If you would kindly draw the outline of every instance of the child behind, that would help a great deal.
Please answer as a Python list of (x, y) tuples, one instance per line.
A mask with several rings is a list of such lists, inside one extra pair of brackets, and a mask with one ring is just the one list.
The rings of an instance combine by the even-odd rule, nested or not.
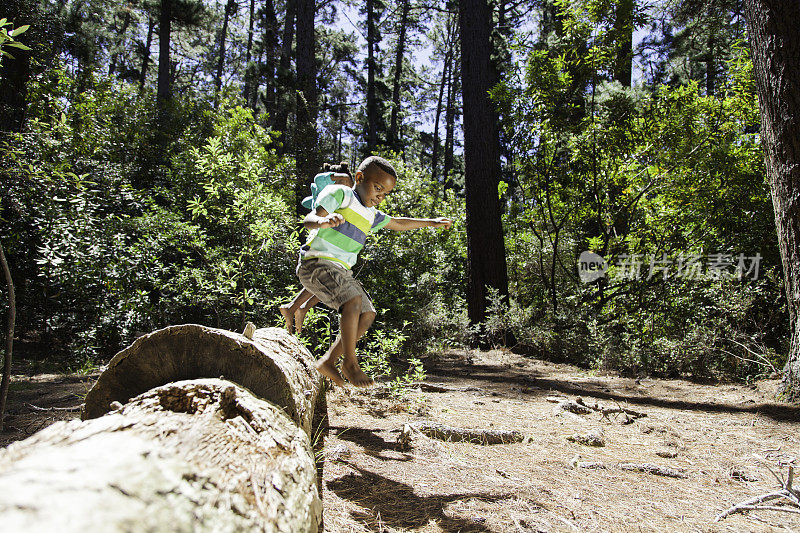
[[(369, 233), (385, 227), (397, 232), (426, 227), (450, 228), (451, 222), (448, 218), (425, 219), (390, 217), (376, 208), (395, 187), (397, 175), (391, 164), (383, 158), (370, 156), (360, 164), (355, 176), (356, 185), (352, 188), (336, 185), (330, 186), (320, 193), (315, 210), (308, 214), (303, 221), (304, 227), (311, 231), (308, 242), (301, 248), (297, 274), (304, 287), (327, 306), (340, 312), (340, 334), (317, 364), (317, 369), (336, 384), (343, 385), (345, 378), (355, 386), (364, 387), (373, 384), (373, 380), (361, 370), (356, 355), (356, 342), (370, 327), (376, 315), (375, 308), (360, 282), (353, 277), (352, 269)], [(337, 368), (337, 361), (344, 355), (341, 374)]]
[[(321, 192), (329, 185), (341, 185), (352, 188), (354, 183), (347, 161), (336, 165), (325, 163), (321, 172), (315, 176), (313, 182), (310, 186), (313, 195), (303, 198), (302, 205), (313, 212), (317, 206), (317, 199)], [(290, 303), (281, 305), (278, 309), (284, 318), (287, 330), (291, 333), (301, 333), (305, 314), (320, 301), (304, 287), (293, 299)]]

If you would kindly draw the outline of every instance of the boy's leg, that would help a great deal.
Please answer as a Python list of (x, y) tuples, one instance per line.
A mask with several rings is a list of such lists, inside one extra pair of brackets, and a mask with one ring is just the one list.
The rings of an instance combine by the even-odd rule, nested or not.
[(299, 334), (302, 330), (303, 321), (307, 312), (316, 305), (321, 300), (312, 294), (297, 310), (294, 314), (295, 332)]
[(293, 322), (295, 313), (301, 306), (306, 301), (313, 296), (312, 293), (305, 288), (303, 288), (294, 298), (290, 303), (281, 305), (279, 308), (280, 312), (284, 318), (286, 327), (289, 332), (292, 333), (294, 328)]
[(350, 349), (355, 355), (355, 346), (357, 338), (358, 321), (361, 307), (361, 297), (357, 296), (344, 303), (341, 307), (340, 332), (335, 341), (324, 356), (318, 361), (317, 366), (318, 371), (332, 380), (338, 385), (344, 385), (344, 381), (341, 375), (336, 368), (336, 364), (343, 348), (345, 355)]
[[(342, 364), (342, 374), (349, 382), (358, 387), (367, 387), (374, 384), (374, 380), (369, 376), (363, 372), (358, 363), (355, 348), (355, 343), (354, 341), (352, 351), (348, 350), (347, 342), (343, 342), (344, 354), (344, 358)], [(355, 340), (356, 342), (364, 335), (371, 325), (376, 315), (373, 311), (359, 314), (357, 334)]]
[[(349, 381), (357, 386), (370, 386), (374, 381), (362, 371), (358, 365), (354, 348), (350, 357), (346, 355), (344, 334), (349, 335), (350, 330), (345, 329), (345, 320), (343, 307), (341, 331), (334, 342), (326, 353), (317, 363), (318, 370), (342, 386), (344, 382), (341, 375), (336, 368), (336, 362), (345, 353), (345, 357), (342, 368)], [(374, 312), (361, 312), (357, 318), (357, 329), (354, 344), (364, 335), (371, 325), (376, 315)]]

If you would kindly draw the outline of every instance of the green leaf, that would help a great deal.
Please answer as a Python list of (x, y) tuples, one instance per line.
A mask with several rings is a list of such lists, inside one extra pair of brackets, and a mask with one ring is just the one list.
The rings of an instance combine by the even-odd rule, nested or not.
[(19, 49), (26, 50), (30, 50), (32, 49), (23, 44), (18, 42), (12, 42), (4, 44), (4, 46), (17, 48)]
[(20, 35), (21, 34), (28, 30), (30, 26), (28, 25), (24, 25), (12, 30), (9, 34), (9, 35), (14, 36)]

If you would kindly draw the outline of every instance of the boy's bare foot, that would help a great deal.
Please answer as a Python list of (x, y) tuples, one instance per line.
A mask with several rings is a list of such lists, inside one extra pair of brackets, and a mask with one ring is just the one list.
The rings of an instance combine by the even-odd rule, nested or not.
[(353, 385), (357, 387), (369, 387), (374, 385), (374, 380), (362, 371), (357, 364), (351, 365), (344, 362), (342, 365), (342, 373), (347, 380)]
[(305, 316), (308, 311), (308, 309), (304, 307), (301, 307), (295, 312), (294, 317), (295, 331), (297, 334), (301, 333), (304, 319)]
[(345, 382), (342, 376), (337, 369), (334, 363), (327, 359), (323, 359), (318, 360), (315, 366), (320, 373), (333, 381), (337, 385), (344, 386)]
[(288, 332), (293, 334), (293, 317), (290, 311), (290, 305), (279, 305), (279, 310), (285, 320), (285, 326)]

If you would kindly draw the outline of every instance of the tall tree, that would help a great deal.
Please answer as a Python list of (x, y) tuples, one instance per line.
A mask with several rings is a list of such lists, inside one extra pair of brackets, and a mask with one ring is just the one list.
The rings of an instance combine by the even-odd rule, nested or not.
[(379, 141), (378, 134), (380, 119), (380, 108), (377, 95), (378, 47), (381, 39), (377, 22), (383, 8), (382, 0), (366, 0), (367, 46), (367, 81), (366, 100), (367, 122), (367, 143), (366, 150), (369, 154), (376, 149)]
[[(293, 94), (294, 89), (291, 68), (292, 44), (294, 40), (296, 12), (298, 0), (287, 0), (282, 36), (280, 60), (279, 62), (277, 76), (279, 86), (285, 89), (283, 94), (289, 93)], [(289, 110), (293, 103), (283, 99), (277, 106), (276, 116), (273, 122), (273, 128), (277, 131), (285, 133), (288, 128), (288, 122)]]
[(486, 319), (488, 287), (496, 289), (501, 296), (508, 297), (508, 283), (505, 250), (500, 207), (497, 191), (500, 177), (500, 161), (497, 116), (489, 96), (493, 75), (490, 60), (492, 13), (486, 0), (459, 0), (459, 13), (463, 107), (467, 241), (468, 251), (468, 269), (467, 292), (468, 313), (471, 323), (478, 323)]
[(215, 94), (214, 99), (215, 107), (217, 106), (222, 82), (223, 69), (225, 58), (226, 47), (225, 46), (230, 18), (238, 8), (235, 0), (228, 0), (225, 6), (223, 24), (221, 31), (218, 61), (215, 78)]
[(159, 56), (157, 84), (157, 102), (163, 107), (172, 99), (173, 91), (171, 48), (172, 31), (174, 25), (187, 26), (199, 26), (206, 14), (205, 8), (202, 0), (160, 0), (160, 7), (158, 15)]
[(170, 51), (171, 30), (173, 19), (173, 7), (176, 0), (161, 0), (158, 23), (159, 27), (159, 56), (157, 86), (157, 100), (160, 105), (165, 105), (172, 97), (172, 83), (171, 74)]
[(401, 0), (401, 14), (399, 22), (399, 28), (397, 43), (395, 53), (395, 62), (393, 80), (392, 103), (390, 126), (390, 145), (398, 152), (400, 148), (399, 121), (399, 115), (401, 104), (401, 80), (402, 76), (407, 32), (409, 21), (409, 16), (411, 5), (409, 0)]
[(296, 64), (298, 88), (296, 96), (296, 123), (294, 143), (298, 178), (295, 182), (295, 196), (298, 215), (303, 211), (301, 202), (306, 192), (308, 182), (314, 175), (320, 166), (317, 145), (318, 137), (316, 125), (318, 111), (317, 102), (315, 40), (315, 19), (316, 9), (314, 0), (297, 0), (297, 49)]
[(619, 82), (626, 87), (630, 87), (632, 80), (633, 48), (634, 20), (634, 12), (635, 4), (634, 0), (619, 0), (616, 6), (614, 25), (614, 32), (617, 42), (613, 76), (614, 80)]
[[(445, 89), (450, 85), (456, 37), (456, 25), (455, 18), (449, 12), (446, 16), (446, 23), (442, 33), (444, 54), (441, 78), (439, 85), (437, 104), (435, 114), (433, 136), (433, 143), (431, 159), (431, 176), (433, 180), (438, 180), (438, 175), (440, 144), (439, 137), (440, 139), (439, 129), (441, 113), (443, 109), (445, 93)], [(447, 176), (445, 171), (444, 181), (446, 183)]]
[(768, 181), (770, 185), (783, 269), (786, 297), (790, 320), (791, 336), (788, 358), (784, 371), (782, 391), (788, 399), (800, 400), (800, 120), (800, 63), (800, 34), (797, 30), (797, 22), (800, 18), (800, 6), (795, 2), (784, 2), (777, 0), (745, 0), (745, 11), (761, 115), (761, 138)]
[(150, 61), (152, 40), (156, 21), (151, 15), (148, 15), (148, 24), (147, 35), (145, 43), (141, 45), (142, 65), (140, 71), (139, 84), (141, 90), (144, 86)]

